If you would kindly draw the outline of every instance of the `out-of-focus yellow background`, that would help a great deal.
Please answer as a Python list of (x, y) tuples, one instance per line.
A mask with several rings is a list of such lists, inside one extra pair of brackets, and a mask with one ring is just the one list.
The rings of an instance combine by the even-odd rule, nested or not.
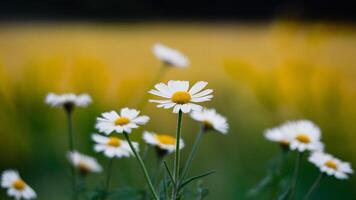
[[(231, 127), (228, 135), (210, 134), (205, 137), (194, 163), (192, 174), (196, 174), (203, 170), (216, 170), (216, 173), (203, 181), (210, 190), (209, 199), (244, 199), (247, 190), (266, 174), (267, 161), (278, 154), (278, 146), (264, 139), (263, 131), (288, 120), (305, 118), (313, 121), (321, 127), (327, 151), (349, 162), (355, 169), (356, 137), (356, 28), (351, 25), (338, 25), (322, 23), (308, 23), (277, 21), (272, 23), (242, 24), (160, 23), (110, 24), (61, 23), (57, 24), (0, 24), (0, 169), (15, 168), (21, 172), (24, 178), (38, 193), (40, 199), (66, 199), (66, 193), (69, 189), (69, 174), (65, 154), (67, 146), (66, 120), (62, 110), (50, 108), (43, 103), (47, 92), (88, 92), (95, 102), (87, 108), (76, 110), (74, 118), (77, 150), (96, 156), (105, 167), (107, 159), (93, 152), (89, 134), (94, 132), (95, 118), (102, 112), (123, 107), (135, 107), (150, 87), (151, 82), (160, 69), (160, 62), (152, 55), (151, 48), (154, 43), (161, 42), (184, 52), (191, 59), (191, 67), (184, 69), (170, 68), (160, 81), (172, 80), (209, 81), (208, 87), (214, 89), (214, 100), (203, 105), (214, 108), (227, 117)], [(340, 181), (328, 176), (314, 196), (320, 199), (352, 199), (355, 195), (356, 179), (353, 175), (349, 180)], [(137, 140), (143, 130), (147, 130), (174, 134), (177, 117), (168, 110), (156, 109), (154, 104), (148, 104), (142, 112), (150, 116), (152, 122), (134, 133)], [(134, 159), (124, 159), (116, 161), (113, 186), (131, 185), (142, 188), (142, 177)], [(300, 180), (303, 184), (298, 185), (298, 196), (303, 195), (318, 174), (318, 170), (304, 159)], [(199, 126), (188, 117), (184, 115), (183, 128), (183, 137), (187, 145), (183, 153), (185, 159)], [(90, 180), (92, 185), (101, 175), (93, 175)], [(3, 189), (0, 194), (1, 199), (6, 197)], [(263, 195), (262, 199), (269, 199), (268, 193)]]

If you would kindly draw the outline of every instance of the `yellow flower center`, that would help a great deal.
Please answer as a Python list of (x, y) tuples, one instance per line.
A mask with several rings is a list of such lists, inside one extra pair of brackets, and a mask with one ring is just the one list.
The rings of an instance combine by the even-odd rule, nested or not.
[(78, 165), (79, 170), (83, 172), (89, 172), (90, 171), (90, 167), (85, 163), (84, 162), (80, 162)]
[(169, 145), (175, 145), (176, 143), (176, 139), (173, 137), (168, 135), (160, 134), (156, 134), (155, 136), (158, 141), (162, 144)]
[(291, 143), (290, 142), (286, 140), (283, 140), (279, 141), (280, 144), (286, 146), (287, 146)]
[(127, 118), (125, 117), (118, 117), (115, 121), (115, 125), (119, 125), (122, 126), (127, 124), (131, 121)]
[(203, 123), (204, 127), (207, 129), (213, 129), (214, 128), (213, 123), (208, 120), (204, 120)]
[(175, 103), (180, 104), (184, 104), (189, 103), (189, 102), (191, 99), (191, 95), (187, 92), (182, 91), (179, 91), (175, 92), (172, 96), (172, 101)]
[(329, 160), (325, 162), (324, 165), (335, 170), (338, 168), (337, 164), (335, 164), (337, 163), (332, 160)]
[(119, 138), (115, 137), (110, 137), (107, 143), (109, 145), (115, 147), (119, 147), (121, 143), (121, 140)]
[(296, 138), (299, 142), (304, 143), (310, 143), (310, 137), (308, 135), (304, 134), (299, 134)]
[(16, 180), (13, 184), (13, 187), (17, 190), (23, 190), (24, 189), (26, 185), (24, 181), (21, 179)]

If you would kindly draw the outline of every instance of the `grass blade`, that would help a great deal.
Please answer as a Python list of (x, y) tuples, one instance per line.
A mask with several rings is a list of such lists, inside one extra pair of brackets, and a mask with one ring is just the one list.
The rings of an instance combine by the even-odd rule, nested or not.
[(163, 160), (165, 168), (168, 173), (171, 180), (174, 186), (175, 182), (173, 176), (170, 170), (169, 169), (167, 164), (165, 160), (164, 162)]
[(211, 174), (215, 173), (217, 171), (209, 171), (209, 172), (199, 175), (189, 178), (186, 180), (181, 183), (183, 184), (180, 184), (179, 189), (179, 190), (183, 188), (184, 186), (197, 179), (202, 178)]

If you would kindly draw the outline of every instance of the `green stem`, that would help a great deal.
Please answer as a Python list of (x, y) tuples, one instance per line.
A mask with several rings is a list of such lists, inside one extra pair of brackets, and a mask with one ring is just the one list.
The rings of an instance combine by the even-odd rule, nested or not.
[(322, 173), (320, 173), (318, 177), (310, 188), (307, 193), (304, 197), (303, 200), (305, 200), (309, 199), (310, 196), (315, 190), (318, 186), (320, 182), (323, 177), (324, 174)]
[[(70, 153), (74, 151), (74, 136), (73, 132), (72, 117), (72, 113), (70, 110), (66, 110), (67, 117), (68, 129), (68, 141)], [(70, 167), (71, 167), (72, 182), (73, 192), (73, 199), (76, 200), (78, 199), (76, 188), (77, 185), (76, 180), (76, 173), (75, 168), (72, 164)]]
[(175, 184), (173, 184), (172, 193), (172, 200), (175, 200), (177, 196), (177, 192), (179, 184), (179, 175), (180, 157), (180, 144), (181, 132), (182, 116), (182, 112), (183, 111), (179, 110), (178, 115), (177, 125), (176, 138), (176, 147), (174, 163), (174, 172), (173, 177), (174, 175), (174, 180)]
[(296, 187), (298, 177), (301, 163), (302, 152), (298, 152), (297, 156), (296, 157), (294, 172), (292, 181), (291, 186), (290, 200), (294, 199), (294, 198)]
[(181, 177), (181, 181), (183, 181), (185, 177), (189, 171), (189, 170), (191, 166), (192, 161), (197, 151), (198, 147), (205, 132), (204, 126), (202, 126), (195, 140), (190, 153), (188, 157), (188, 159), (185, 166)]
[(148, 185), (155, 200), (159, 200), (159, 198), (155, 191), (154, 187), (151, 181), (146, 168), (144, 163), (143, 163), (142, 159), (139, 154), (138, 154), (131, 141), (129, 137), (128, 133), (124, 132), (123, 133), (127, 141), (137, 160), (138, 161), (143, 172)]
[[(168, 68), (168, 67), (164, 65), (162, 66), (161, 66), (155, 77), (154, 77), (149, 85), (150, 88), (154, 86), (154, 84), (156, 84), (162, 77), (165, 73), (167, 68)], [(148, 102), (149, 93), (147, 92), (146, 91), (140, 100), (138, 104), (137, 109), (142, 111), (144, 109)]]
[(106, 199), (107, 198), (110, 186), (111, 175), (113, 162), (114, 160), (114, 158), (112, 158), (108, 161), (107, 170), (107, 175), (105, 185), (105, 194), (104, 199)]

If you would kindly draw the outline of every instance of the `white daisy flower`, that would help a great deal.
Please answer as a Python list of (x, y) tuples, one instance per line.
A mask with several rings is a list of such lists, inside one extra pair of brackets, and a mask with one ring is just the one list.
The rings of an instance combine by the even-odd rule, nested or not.
[(336, 158), (329, 154), (321, 152), (315, 152), (314, 151), (308, 159), (308, 160), (319, 168), (321, 172), (325, 173), (330, 176), (334, 176), (339, 179), (346, 179), (348, 178), (348, 174), (352, 174), (354, 172), (351, 168), (350, 163), (346, 162), (344, 162)]
[(68, 158), (71, 164), (80, 171), (86, 173), (91, 172), (95, 172), (95, 173), (103, 171), (102, 170), (102, 168), (95, 158), (82, 154), (76, 151), (72, 151), (74, 152), (68, 152)]
[[(107, 137), (98, 134), (94, 134), (93, 133), (92, 138), (95, 143), (94, 150), (97, 152), (103, 152), (105, 156), (111, 158), (115, 157), (119, 158), (124, 157), (129, 157), (134, 154), (133, 153), (127, 141), (121, 139), (115, 136)], [(139, 144), (136, 142), (132, 142), (133, 145), (137, 152), (139, 149)]]
[(290, 145), (290, 149), (293, 150), (297, 150), (300, 152), (302, 152), (306, 150), (313, 151), (319, 151), (323, 149), (323, 145), (320, 140), (321, 138), (320, 128), (310, 121), (306, 120), (298, 120), (300, 121), (296, 121), (288, 122), (281, 127), (281, 130), (286, 134), (291, 137)]
[(92, 101), (91, 97), (87, 94), (83, 94), (77, 95), (72, 93), (60, 94), (49, 93), (46, 97), (45, 102), (46, 103), (51, 106), (54, 107), (70, 106), (85, 107), (92, 102)]
[(96, 127), (99, 131), (104, 133), (108, 135), (114, 131), (118, 133), (124, 133), (122, 132), (131, 133), (132, 129), (140, 127), (137, 125), (142, 125), (146, 124), (149, 120), (149, 116), (138, 116), (140, 112), (138, 110), (126, 108), (122, 108), (119, 115), (116, 111), (106, 112), (102, 114), (102, 117), (98, 117), (97, 120)]
[(204, 81), (200, 81), (196, 83), (189, 89), (189, 81), (176, 81), (170, 80), (167, 85), (163, 83), (159, 83), (154, 86), (157, 89), (150, 90), (149, 93), (162, 97), (167, 98), (166, 100), (148, 100), (151, 102), (158, 103), (157, 107), (162, 107), (168, 109), (174, 107), (173, 112), (178, 113), (180, 109), (183, 113), (187, 113), (192, 110), (196, 111), (200, 111), (203, 107), (194, 103), (209, 101), (214, 96), (210, 94), (214, 91), (212, 89), (208, 89), (201, 91), (208, 83)]
[(271, 129), (267, 129), (264, 133), (265, 138), (268, 140), (275, 142), (277, 142), (283, 146), (289, 147), (290, 144), (292, 139), (291, 136), (292, 135), (287, 134), (290, 132), (284, 131), (283, 130), (283, 126), (279, 126)]
[[(170, 153), (174, 152), (176, 149), (176, 138), (166, 134), (159, 134), (146, 131), (145, 131), (143, 135), (143, 138), (145, 142), (153, 146), (155, 146), (162, 150), (164, 150)], [(180, 148), (181, 150), (184, 146), (184, 143), (182, 139), (180, 139)]]
[(171, 48), (159, 43), (158, 43), (154, 45), (152, 50), (155, 56), (160, 60), (166, 65), (169, 66), (173, 66), (181, 68), (184, 68), (188, 66), (189, 65), (189, 61), (187, 57), (177, 50)]
[(228, 130), (229, 126), (225, 117), (217, 113), (215, 109), (206, 109), (206, 108), (201, 111), (194, 111), (191, 113), (191, 117), (195, 120), (203, 123), (204, 126), (206, 130), (215, 130), (220, 132), (224, 134), (226, 134)]
[(8, 196), (13, 197), (17, 200), (24, 199), (33, 199), (37, 197), (36, 193), (35, 192), (30, 186), (28, 186), (20, 176), (18, 172), (14, 170), (7, 170), (2, 173), (1, 180), (1, 185), (3, 188), (7, 188), (7, 192)]

